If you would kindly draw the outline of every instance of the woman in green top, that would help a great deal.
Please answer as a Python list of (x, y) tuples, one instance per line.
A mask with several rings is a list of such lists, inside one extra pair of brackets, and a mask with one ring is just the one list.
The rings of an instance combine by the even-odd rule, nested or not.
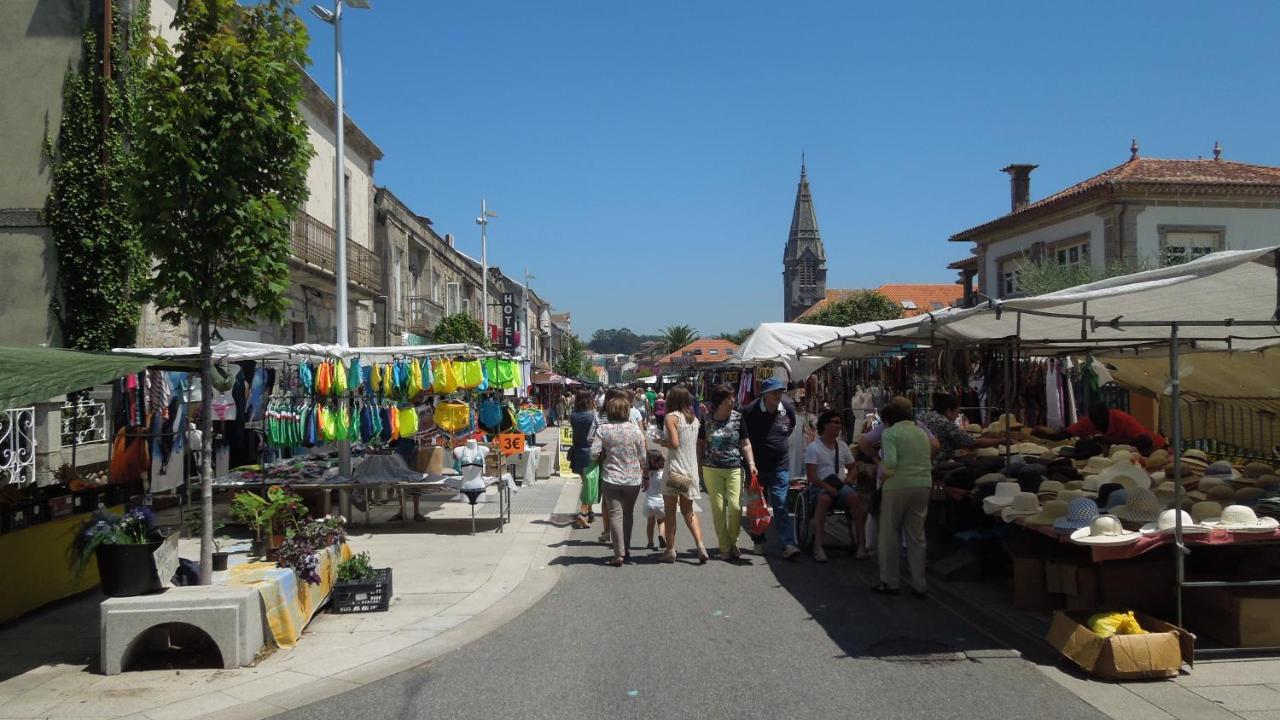
[(911, 401), (903, 397), (895, 397), (881, 410), (881, 417), (887, 428), (883, 434), (883, 480), (878, 529), (880, 583), (872, 588), (873, 592), (884, 594), (899, 594), (899, 536), (905, 534), (914, 597), (926, 598), (925, 564), (926, 558), (925, 523), (932, 484), (932, 447), (928, 436), (914, 421)]

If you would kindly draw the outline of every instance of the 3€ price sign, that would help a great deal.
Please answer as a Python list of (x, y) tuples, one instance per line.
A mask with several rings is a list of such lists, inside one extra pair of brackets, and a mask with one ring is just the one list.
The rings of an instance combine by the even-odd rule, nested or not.
[(497, 439), (499, 451), (502, 455), (507, 456), (519, 454), (525, 452), (525, 435), (518, 433), (503, 433), (498, 435)]

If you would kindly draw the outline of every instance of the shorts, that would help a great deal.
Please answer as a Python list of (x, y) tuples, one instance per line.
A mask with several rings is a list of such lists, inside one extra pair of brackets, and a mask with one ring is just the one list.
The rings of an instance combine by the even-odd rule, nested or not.
[[(856, 488), (847, 484), (842, 484), (839, 491), (835, 496), (836, 503), (842, 506), (847, 502), (849, 497), (852, 496), (857, 500), (858, 492)], [(815, 504), (820, 494), (833, 495), (830, 491), (820, 487), (816, 484), (811, 484), (807, 489), (809, 502)]]
[(645, 516), (657, 518), (660, 521), (665, 519), (665, 501), (661, 495), (646, 495), (645, 500)]

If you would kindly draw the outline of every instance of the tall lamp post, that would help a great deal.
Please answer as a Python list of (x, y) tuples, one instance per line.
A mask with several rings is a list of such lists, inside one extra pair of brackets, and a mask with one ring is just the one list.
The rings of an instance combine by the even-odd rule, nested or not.
[(486, 200), (482, 198), (481, 207), (481, 214), (474, 220), (481, 228), (482, 254), (482, 295), (483, 317), (483, 330), (485, 337), (489, 338), (490, 329), (489, 318), (489, 307), (487, 273), (487, 226), (491, 218), (498, 218), (497, 212), (487, 210)]
[(531, 368), (533, 364), (533, 341), (532, 337), (533, 333), (530, 320), (530, 280), (536, 279), (536, 276), (531, 274), (526, 265), (524, 273), (524, 298), (525, 332), (522, 339), (525, 345), (526, 353), (526, 357), (530, 362)]
[(337, 320), (336, 343), (344, 348), (349, 343), (347, 295), (346, 211), (345, 164), (343, 73), (342, 46), (342, 18), (344, 4), (356, 9), (371, 9), (368, 0), (335, 0), (332, 11), (319, 5), (311, 5), (311, 11), (315, 16), (334, 27), (335, 103), (335, 231), (335, 265)]

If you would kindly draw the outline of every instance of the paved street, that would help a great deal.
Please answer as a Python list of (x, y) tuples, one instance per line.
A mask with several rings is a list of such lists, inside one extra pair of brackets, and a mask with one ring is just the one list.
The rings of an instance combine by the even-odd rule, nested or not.
[(506, 626), (438, 660), (281, 716), (294, 718), (557, 717), (740, 717), (756, 711), (771, 717), (820, 717), (828, 712), (867, 717), (984, 717), (995, 708), (1002, 715), (1044, 718), (1094, 718), (1102, 715), (1022, 660), (1012, 657), (936, 602), (870, 595), (872, 565), (855, 563), (839, 550), (827, 566), (753, 558), (750, 567), (734, 567), (715, 560), (702, 568), (687, 554), (675, 567), (656, 564), (639, 552), (635, 563), (619, 570), (602, 564), (609, 552), (593, 540), (598, 530), (574, 531), (556, 562), (567, 566), (560, 582), (542, 601)]

